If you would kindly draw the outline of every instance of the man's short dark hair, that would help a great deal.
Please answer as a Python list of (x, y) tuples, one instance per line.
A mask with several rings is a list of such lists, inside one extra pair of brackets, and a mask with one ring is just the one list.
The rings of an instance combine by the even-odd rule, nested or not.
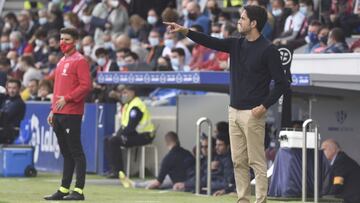
[(101, 47), (97, 49), (96, 48), (95, 55), (97, 57), (101, 56), (99, 55), (104, 55), (108, 56), (109, 54), (108, 50), (107, 50), (104, 48)]
[(71, 36), (72, 38), (76, 40), (79, 39), (79, 31), (78, 33), (77, 29), (73, 28), (63, 28), (60, 30), (60, 34), (67, 34)]
[(342, 29), (340, 28), (334, 28), (330, 31), (331, 35), (330, 37), (335, 38), (333, 39), (337, 42), (345, 42), (345, 35)]
[(21, 84), (20, 80), (14, 79), (9, 79), (6, 83), (7, 86), (9, 83), (13, 83), (17, 84), (18, 88), (21, 88)]
[(126, 85), (125, 87), (124, 85), (124, 91), (125, 89), (128, 90), (133, 91), (135, 94), (135, 96), (137, 92), (137, 88), (134, 86), (130, 85)]
[(133, 58), (134, 60), (138, 60), (139, 58), (139, 56), (134, 52), (130, 51), (130, 52), (126, 54), (124, 58), (129, 57), (129, 56)]
[(176, 143), (177, 146), (180, 146), (180, 142), (178, 136), (175, 132), (171, 131), (170, 130), (167, 134), (166, 132), (165, 138), (166, 140)]
[(229, 126), (228, 122), (223, 121), (219, 121), (221, 122), (216, 123), (216, 129), (220, 132), (228, 133), (229, 131)]
[(179, 54), (179, 56), (185, 56), (185, 52), (183, 48), (174, 48), (170, 51), (173, 52), (175, 52)]
[(259, 32), (261, 32), (264, 26), (267, 21), (267, 11), (263, 8), (259, 6), (251, 5), (249, 5), (244, 7), (245, 10), (249, 19), (250, 19), (250, 23), (252, 21), (256, 21), (256, 27)]

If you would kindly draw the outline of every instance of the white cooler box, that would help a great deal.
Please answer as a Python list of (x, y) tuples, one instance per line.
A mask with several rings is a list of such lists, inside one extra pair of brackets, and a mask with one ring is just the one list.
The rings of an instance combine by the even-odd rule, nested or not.
[[(303, 132), (301, 131), (290, 131), (282, 130), (284, 131), (280, 131), (279, 135), (280, 147), (283, 148), (285, 147), (290, 148), (302, 148), (303, 136)], [(312, 132), (307, 132), (307, 148), (311, 148), (314, 149), (314, 144), (315, 140), (314, 135), (316, 133)], [(320, 134), (319, 136), (319, 141), (320, 139)]]

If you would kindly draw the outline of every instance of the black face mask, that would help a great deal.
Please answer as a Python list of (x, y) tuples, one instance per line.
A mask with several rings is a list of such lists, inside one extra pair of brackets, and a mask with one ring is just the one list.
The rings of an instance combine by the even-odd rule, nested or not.
[(193, 13), (189, 13), (188, 16), (189, 19), (192, 20), (196, 20), (197, 16), (197, 14)]
[(324, 36), (319, 39), (320, 41), (321, 42), (326, 45), (328, 40), (328, 37), (326, 36)]
[(292, 9), (288, 8), (284, 8), (283, 11), (283, 16), (287, 16), (286, 17), (292, 14)]

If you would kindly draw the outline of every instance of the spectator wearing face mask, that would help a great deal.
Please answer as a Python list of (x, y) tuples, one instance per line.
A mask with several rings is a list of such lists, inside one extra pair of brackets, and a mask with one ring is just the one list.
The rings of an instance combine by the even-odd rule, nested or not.
[(147, 14), (147, 24), (149, 27), (148, 31), (149, 30), (153, 30), (155, 29), (159, 31), (161, 36), (165, 33), (166, 29), (166, 27), (162, 22), (160, 18), (155, 9), (150, 9)]
[[(102, 72), (119, 71), (119, 67), (117, 66), (116, 62), (111, 60), (109, 56), (109, 52), (104, 48), (98, 48), (95, 52), (96, 58), (97, 58), (96, 62), (98, 66), (97, 69), (96, 73)], [(93, 78), (96, 78), (96, 74), (95, 77)]]
[(315, 20), (314, 22), (313, 20), (309, 26), (307, 36), (306, 35), (305, 40), (307, 43), (307, 47), (306, 45), (305, 53), (310, 53), (314, 46), (318, 43), (319, 43), (319, 39), (318, 39), (317, 35), (321, 27), (321, 23), (319, 21)]
[(49, 31), (51, 29), (49, 21), (49, 15), (47, 10), (46, 9), (42, 9), (38, 11), (38, 15), (39, 17), (38, 19), (39, 29), (44, 29), (42, 30)]
[(299, 5), (299, 1), (297, 0), (290, 0), (286, 1), (286, 7), (290, 9), (291, 9), (291, 15), (287, 17), (285, 23), (283, 32), (278, 39), (277, 37), (273, 42), (276, 45), (286, 45), (291, 46), (291, 48), (295, 49), (301, 45), (306, 44), (304, 43), (306, 42), (298, 44), (298, 40), (302, 40), (299, 38), (302, 38), (302, 33), (306, 24), (306, 18), (304, 14), (299, 11), (300, 6)]
[(120, 48), (122, 49), (118, 49), (116, 53), (116, 62), (118, 66), (120, 71), (127, 71), (124, 66), (126, 65), (125, 60), (125, 56), (129, 54), (131, 51), (130, 49), (126, 48)]
[(119, 0), (106, 0), (97, 4), (92, 12), (92, 16), (90, 24), (96, 28), (94, 38), (96, 44), (101, 44), (102, 40), (101, 36), (102, 36), (104, 32), (109, 32), (115, 40), (115, 37), (126, 32), (127, 30), (129, 20), (127, 10), (120, 4)]
[(280, 36), (284, 29), (285, 21), (289, 14), (290, 14), (287, 9), (284, 8), (285, 4), (284, 0), (275, 0), (273, 1), (272, 2), (272, 14), (274, 17), (274, 27), (273, 32), (272, 39), (278, 38)]
[(171, 51), (174, 48), (181, 48), (184, 50), (185, 54), (185, 64), (189, 64), (191, 60), (191, 54), (189, 50), (182, 41), (179, 41), (176, 34), (174, 33), (170, 33), (166, 32), (164, 36), (164, 42), (165, 48), (163, 49), (162, 56), (166, 56), (170, 57)]
[(42, 68), (47, 62), (49, 50), (47, 45), (46, 42), (47, 33), (46, 31), (42, 29), (38, 29), (35, 33), (33, 37), (28, 43), (24, 50), (24, 53), (27, 53), (32, 54), (36, 63), (36, 67), (38, 68)]
[(219, 7), (219, 6), (216, 0), (208, 0), (206, 5), (206, 9), (204, 11), (204, 15), (209, 17), (210, 20), (214, 23), (214, 22), (218, 22), (219, 16), (222, 11)]
[(171, 63), (173, 70), (174, 71), (186, 71), (186, 72), (191, 70), (190, 66), (186, 65), (185, 62), (185, 53), (183, 49), (181, 48), (173, 48), (171, 51), (171, 53), (170, 57)]
[(209, 34), (210, 32), (210, 26), (211, 22), (209, 18), (201, 13), (200, 6), (195, 2), (189, 2), (186, 6), (187, 12), (188, 12), (186, 17), (185, 20), (184, 26), (185, 26), (189, 28), (193, 25), (195, 24), (200, 25), (203, 29), (205, 34)]
[(345, 35), (342, 29), (340, 28), (334, 28), (330, 31), (327, 43), (327, 47), (325, 48), (324, 53), (347, 53), (349, 52), (349, 48), (345, 40)]
[(152, 69), (149, 65), (144, 62), (140, 60), (139, 56), (134, 52), (129, 52), (124, 58), (125, 65), (123, 66), (124, 68), (125, 69), (129, 71), (151, 71)]
[(0, 38), (0, 51), (3, 53), (5, 53), (9, 51), (10, 49), (10, 39), (8, 34), (3, 33)]
[(164, 46), (163, 42), (161, 38), (161, 34), (158, 30), (154, 29), (150, 32), (148, 39), (149, 43), (149, 54), (147, 55), (146, 62), (148, 64), (154, 69), (155, 68), (157, 64), (157, 60), (161, 55), (164, 48)]
[(317, 35), (318, 43), (313, 46), (310, 53), (322, 53), (326, 47), (327, 45), (329, 31), (330, 31), (328, 27), (326, 26), (324, 26), (320, 28), (318, 33)]

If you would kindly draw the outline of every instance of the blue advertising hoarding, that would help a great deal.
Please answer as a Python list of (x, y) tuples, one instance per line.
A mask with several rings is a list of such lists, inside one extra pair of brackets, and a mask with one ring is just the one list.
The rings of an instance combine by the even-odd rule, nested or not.
[[(228, 85), (230, 80), (229, 76), (229, 72), (183, 72), (165, 71), (163, 72), (107, 72), (99, 73), (97, 79), (100, 84), (125, 84), (148, 85), (195, 85), (199, 84), (206, 85)], [(310, 74), (292, 74), (292, 86), (310, 86)]]

